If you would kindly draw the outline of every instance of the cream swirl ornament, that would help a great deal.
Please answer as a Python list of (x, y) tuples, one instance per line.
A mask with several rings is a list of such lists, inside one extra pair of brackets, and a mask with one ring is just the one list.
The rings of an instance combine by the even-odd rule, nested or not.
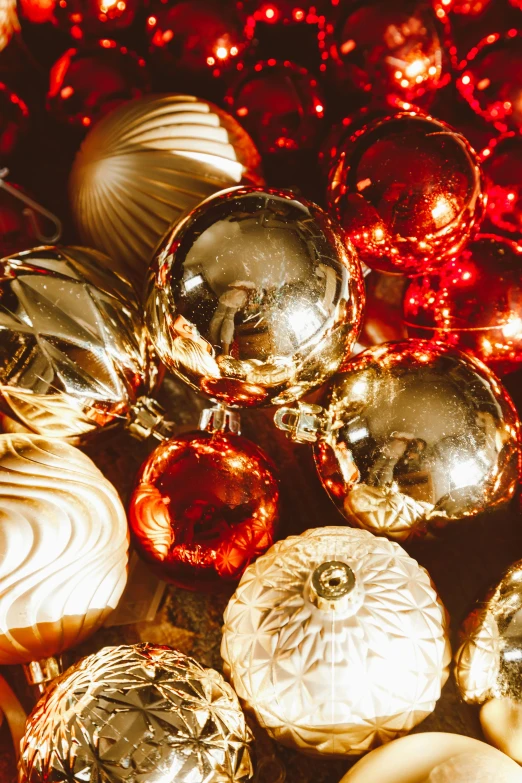
[(159, 96), (148, 96), (122, 104), (99, 122), (87, 136), (75, 160), (70, 179), (70, 194), (73, 213), (83, 242), (126, 264), (137, 280), (142, 278), (156, 246), (168, 229), (201, 201), (219, 190), (242, 183), (261, 184), (260, 157), (252, 140), (234, 118), (208, 101), (191, 96), (171, 94)]
[(3, 434), (0, 438), (0, 664), (20, 664), (51, 657), (80, 642), (97, 630), (117, 604), (125, 586), (127, 573), (128, 530), (125, 512), (116, 490), (86, 455), (71, 445), (31, 435)]
[(247, 569), (226, 610), (221, 653), (234, 688), (245, 705), (277, 741), (309, 753), (336, 756), (360, 754), (409, 731), (433, 710), (447, 676), (450, 657), (445, 611), (426, 572), (398, 545), (365, 532), (337, 526), (310, 530), (276, 544)]

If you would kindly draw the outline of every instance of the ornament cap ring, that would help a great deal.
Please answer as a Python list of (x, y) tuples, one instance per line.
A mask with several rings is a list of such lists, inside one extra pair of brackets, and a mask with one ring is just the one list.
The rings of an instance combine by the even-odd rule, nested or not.
[(356, 577), (349, 565), (341, 561), (332, 560), (324, 562), (313, 571), (311, 578), (309, 596), (312, 603), (320, 609), (324, 611), (332, 610), (344, 612), (349, 608), (354, 608), (354, 597), (358, 591), (355, 591), (356, 585)]

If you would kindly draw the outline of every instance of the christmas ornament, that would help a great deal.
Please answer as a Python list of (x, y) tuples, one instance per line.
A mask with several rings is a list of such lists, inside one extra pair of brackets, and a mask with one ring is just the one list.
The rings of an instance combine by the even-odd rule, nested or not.
[(23, 18), (34, 24), (39, 24), (52, 23), (54, 20), (54, 13), (56, 4), (56, 0), (18, 0), (18, 7)]
[(408, 281), (403, 276), (395, 275), (389, 275), (373, 271), (365, 276), (365, 284), (366, 292), (364, 316), (361, 332), (357, 344), (365, 348), (391, 341), (397, 341), (407, 338), (406, 328), (402, 320), (402, 303), (404, 291)]
[(519, 428), (517, 414), (507, 392), (481, 362), (449, 347), (420, 340), (411, 340), (369, 348), (345, 365), (344, 371), (333, 379), (322, 408), (316, 405), (301, 404), (298, 409), (282, 408), (276, 412), (276, 425), (290, 433), (297, 442), (316, 441), (315, 453), (316, 465), (322, 482), (335, 504), (351, 524), (400, 540), (427, 535), (448, 524), (506, 503), (516, 489), (519, 454)]
[(447, 10), (454, 14), (474, 17), (483, 13), (491, 3), (491, 0), (442, 0), (442, 4), (447, 6)]
[(472, 783), (522, 783), (522, 771), (509, 758), (484, 743), (466, 736), (439, 732), (427, 732), (399, 739), (373, 751), (357, 763), (342, 779), (341, 783), (391, 783)]
[(362, 277), (357, 257), (334, 222), (317, 205), (297, 199), (291, 192), (240, 186), (213, 196), (196, 208), (168, 234), (158, 248), (151, 269), (146, 307), (147, 327), (160, 359), (186, 382), (210, 398), (231, 407), (248, 407), (294, 400), (324, 382), (350, 353), (359, 332), (363, 303)]
[(282, 62), (271, 59), (242, 70), (224, 99), (230, 110), (251, 135), (263, 155), (300, 152), (314, 149), (321, 131), (324, 114), (324, 101), (317, 81), (307, 70), (287, 61)]
[(352, 0), (352, 2), (337, 4), (336, 18), (333, 24), (326, 20), (322, 25), (319, 43), (330, 63), (332, 73), (340, 90), (346, 93), (360, 93), (367, 100), (388, 101), (393, 104), (430, 103), (436, 90), (449, 83), (451, 62), (456, 53), (450, 41), (448, 21), (444, 9), (440, 6), (436, 9), (430, 0)]
[(49, 90), (47, 96), (47, 108), (58, 121), (78, 127), (88, 128), (96, 120), (105, 115), (121, 103), (142, 96), (148, 89), (148, 78), (144, 60), (123, 47), (118, 46), (115, 41), (104, 39), (79, 49), (68, 49), (51, 68)]
[(130, 646), (106, 647), (70, 668), (49, 690), (30, 716), (21, 749), (20, 783), (73, 783), (83, 779), (95, 783), (132, 779), (152, 783), (246, 783), (253, 773), (249, 747), (251, 736), (236, 696), (217, 671), (204, 668), (191, 658), (168, 647), (149, 644)]
[(6, 413), (34, 432), (52, 437), (79, 437), (125, 422), (134, 434), (163, 436), (170, 429), (162, 420), (160, 407), (147, 396), (156, 381), (156, 371), (144, 331), (136, 295), (128, 282), (110, 271), (111, 260), (95, 251), (82, 248), (39, 247), (1, 260), (0, 299), (0, 401)]
[(404, 318), (409, 336), (438, 340), (468, 351), (484, 362), (499, 376), (513, 371), (522, 365), (522, 246), (509, 240), (491, 235), (479, 235), (474, 241), (470, 242), (457, 258), (432, 275), (413, 279), (404, 293)]
[(135, 277), (142, 278), (156, 246), (169, 227), (180, 219), (182, 215), (212, 193), (243, 181), (261, 185), (260, 158), (249, 136), (231, 116), (209, 102), (185, 95), (164, 95), (144, 98), (124, 104), (99, 123), (87, 136), (74, 162), (70, 180), (70, 195), (73, 212), (82, 240), (126, 264)]
[(126, 583), (128, 536), (126, 515), (115, 489), (87, 456), (69, 444), (32, 435), (1, 434), (0, 442), (0, 664), (20, 664), (49, 658), (82, 641), (98, 629), (118, 602)]
[(522, 762), (522, 705), (520, 689), (520, 678), (522, 670), (522, 639), (519, 628), (519, 618), (522, 605), (522, 561), (517, 561), (507, 569), (500, 580), (477, 605), (464, 622), (461, 632), (462, 644), (455, 656), (455, 676), (460, 693), (465, 702), (483, 705), (481, 711), (481, 722), (486, 739), (519, 762)]
[(146, 26), (150, 44), (151, 57), (163, 69), (168, 69), (171, 73), (183, 75), (184, 80), (205, 77), (220, 77), (224, 69), (232, 67), (245, 48), (247, 42), (233, 3), (224, 4), (219, 0), (181, 0), (173, 4), (163, 0), (157, 0), (151, 4)]
[(505, 34), (496, 33), (489, 35), (470, 51), (461, 66), (457, 86), (461, 94), (477, 114), (492, 124), (501, 132), (505, 132), (511, 128), (518, 129), (522, 128), (522, 82), (519, 77), (522, 70), (522, 50), (520, 32), (512, 28)]
[(20, 32), (20, 25), (16, 11), (16, 0), (0, 0), (0, 52), (4, 49), (14, 35)]
[(18, 143), (21, 136), (25, 133), (28, 124), (29, 112), (24, 102), (4, 84), (0, 82), (0, 159), (2, 163), (12, 154)]
[(522, 133), (512, 131), (493, 139), (481, 155), (482, 165), (486, 180), (487, 204), (487, 216), (495, 228), (511, 233), (522, 234)]
[(360, 253), (361, 260), (370, 267), (384, 272), (414, 275), (430, 271), (458, 254), (482, 217), (485, 201), (478, 158), (464, 137), (440, 121), (413, 113), (402, 112), (387, 119), (372, 121), (365, 129), (354, 134), (341, 150), (329, 182), (328, 199), (330, 206)]
[(309, 753), (334, 756), (357, 755), (407, 732), (432, 712), (446, 678), (450, 654), (445, 613), (426, 571), (398, 545), (346, 527), (328, 527), (311, 530), (280, 542), (248, 568), (226, 610), (221, 651), (229, 677), (242, 702), (277, 741)]
[(137, 550), (151, 565), (161, 578), (188, 589), (214, 590), (238, 580), (248, 565), (274, 543), (279, 511), (279, 489), (274, 466), (260, 448), (234, 431), (227, 431), (227, 416), (223, 422), (224, 410), (218, 409), (203, 412), (207, 426), (196, 432), (184, 433), (163, 443), (148, 458), (140, 469), (131, 499), (129, 521)]
[(104, 39), (115, 35), (131, 26), (135, 20), (139, 5), (138, 0), (59, 0), (55, 6), (53, 20), (57, 26), (69, 33), (74, 39), (79, 40), (86, 38)]

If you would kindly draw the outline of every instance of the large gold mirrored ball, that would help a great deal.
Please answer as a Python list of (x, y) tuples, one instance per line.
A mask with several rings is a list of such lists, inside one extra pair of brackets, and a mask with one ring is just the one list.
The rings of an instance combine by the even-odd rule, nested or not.
[(150, 275), (146, 308), (147, 327), (160, 358), (186, 382), (209, 398), (234, 408), (291, 402), (325, 381), (351, 352), (360, 328), (364, 298), (360, 265), (351, 244), (345, 242), (340, 229), (321, 208), (288, 192), (252, 187), (230, 188), (204, 201), (166, 236), (155, 255)]
[(327, 395), (325, 435), (316, 445), (316, 462), (322, 482), (342, 513), (356, 526), (399, 540), (426, 535), (449, 523), (469, 517), (504, 503), (512, 497), (517, 483), (519, 448), (519, 423), (513, 404), (501, 384), (480, 361), (440, 344), (412, 340), (406, 342), (390, 343), (368, 349), (346, 365), (345, 371), (334, 379)]

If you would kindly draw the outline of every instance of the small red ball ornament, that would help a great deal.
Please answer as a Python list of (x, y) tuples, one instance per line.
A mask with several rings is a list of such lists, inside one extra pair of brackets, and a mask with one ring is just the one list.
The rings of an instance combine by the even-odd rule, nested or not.
[(325, 108), (324, 101), (317, 81), (307, 70), (288, 61), (269, 59), (241, 72), (225, 98), (228, 108), (252, 137), (262, 155), (303, 152), (314, 148), (322, 127)]
[(417, 278), (411, 282), (404, 295), (404, 316), (409, 336), (435, 340), (466, 350), (481, 360), (500, 376), (522, 367), (522, 246), (510, 240), (491, 235), (480, 235), (464, 249), (462, 253), (436, 274)]
[[(237, 4), (238, 10), (245, 20), (248, 37), (252, 39), (256, 34), (256, 27), (263, 24), (270, 25), (282, 24), (287, 25), (318, 24), (320, 9), (317, 2), (299, 2), (299, 0), (240, 0)], [(325, 0), (319, 0), (319, 5), (323, 5)]]
[(39, 24), (50, 23), (54, 21), (54, 13), (56, 0), (18, 0), (18, 5), (21, 17), (27, 20), (33, 24)]
[(395, 106), (414, 103), (426, 106), (433, 98), (435, 91), (449, 82), (451, 61), (456, 52), (450, 41), (448, 21), (443, 6), (436, 8), (427, 0), (353, 0), (338, 5), (335, 23), (325, 20), (320, 26), (319, 45), (323, 52), (323, 58), (329, 61), (334, 78), (342, 90), (365, 94), (369, 101), (388, 101)]
[(74, 39), (79, 40), (90, 37), (98, 39), (116, 35), (119, 31), (127, 29), (134, 22), (139, 6), (138, 0), (57, 0), (54, 10), (54, 22), (60, 28), (70, 33)]
[(180, 435), (160, 445), (149, 457), (140, 470), (130, 502), (130, 526), (137, 551), (151, 565), (161, 578), (191, 590), (214, 590), (239, 580), (246, 567), (274, 543), (279, 511), (279, 490), (274, 467), (266, 455), (252, 442), (232, 432), (203, 430)]
[(442, 265), (460, 251), (483, 215), (485, 199), (478, 157), (464, 137), (442, 122), (420, 114), (403, 112), (387, 118), (376, 120), (357, 132), (343, 145), (329, 181), (328, 192), (329, 205), (359, 252), (360, 259), (369, 267), (384, 272), (411, 275), (423, 274)]
[(492, 124), (501, 132), (522, 128), (522, 32), (513, 29), (502, 35), (497, 33), (489, 35), (470, 51), (462, 65), (457, 84), (459, 91), (476, 113)]
[(487, 205), (487, 215), (492, 224), (498, 229), (505, 232), (522, 234), (522, 133), (513, 131), (492, 140), (489, 145), (481, 154), (483, 170), (485, 174), (488, 200)]
[(47, 108), (60, 122), (79, 127), (89, 128), (93, 122), (106, 114), (122, 102), (139, 97), (148, 91), (148, 78), (145, 61), (126, 48), (118, 46), (116, 42), (108, 39), (104, 39), (79, 50), (71, 48), (63, 54), (51, 69), (49, 90), (47, 96)]

